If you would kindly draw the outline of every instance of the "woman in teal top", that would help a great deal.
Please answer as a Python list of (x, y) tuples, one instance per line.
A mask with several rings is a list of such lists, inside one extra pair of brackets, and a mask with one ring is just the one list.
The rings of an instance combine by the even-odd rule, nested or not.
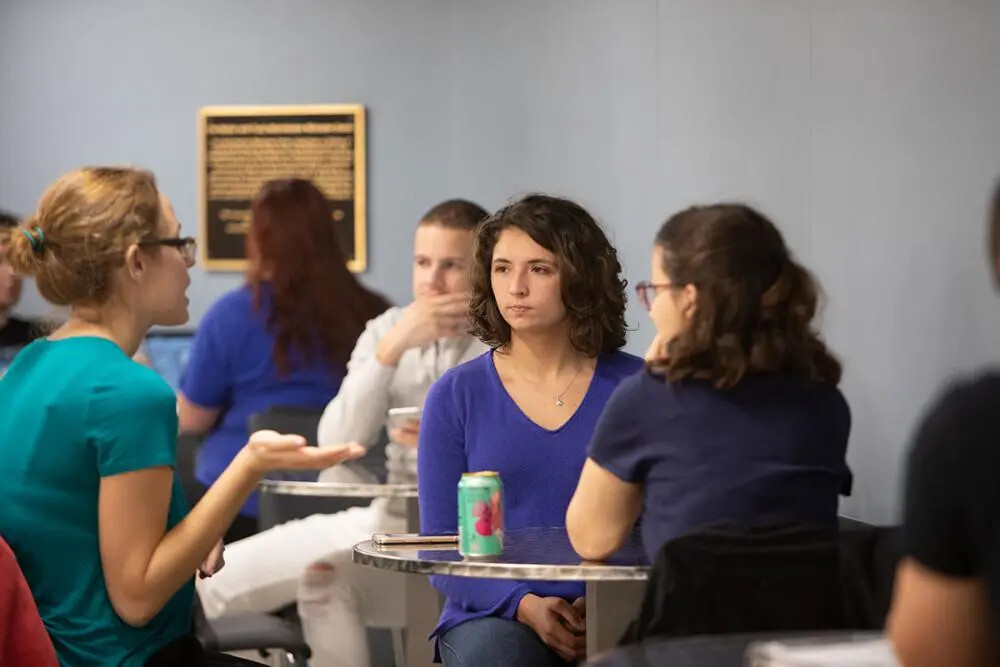
[(0, 418), (0, 532), (17, 557), (62, 664), (67, 667), (243, 664), (229, 657), (207, 654), (189, 634), (195, 572), (208, 577), (222, 565), (220, 538), (260, 478), (274, 468), (324, 468), (363, 453), (359, 446), (347, 445), (333, 449), (306, 448), (302, 437), (257, 432), (190, 514), (174, 470), (177, 423), (175, 397), (163, 379), (131, 359), (149, 327), (179, 325), (187, 320), (187, 272), (194, 260), (194, 239), (179, 237), (179, 224), (149, 171), (127, 168), (87, 168), (65, 175), (44, 194), (36, 213), (13, 234), (9, 259), (18, 271), (34, 276), (40, 292), (51, 303), (72, 308), (68, 322), (51, 336), (25, 347), (0, 381), (4, 406)]

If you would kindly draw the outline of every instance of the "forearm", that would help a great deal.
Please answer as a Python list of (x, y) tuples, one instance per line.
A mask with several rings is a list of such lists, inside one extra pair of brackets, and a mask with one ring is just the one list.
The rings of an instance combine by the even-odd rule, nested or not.
[(319, 423), (317, 444), (321, 447), (334, 446), (346, 442), (357, 442), (367, 447), (371, 445), (384, 425), (389, 404), (389, 386), (395, 374), (395, 368), (383, 365), (372, 357), (351, 369), (341, 386), (337, 395), (326, 408)]
[(143, 596), (151, 608), (157, 611), (188, 581), (193, 577), (198, 567), (217, 542), (221, 539), (244, 503), (261, 478), (244, 460), (245, 455), (241, 452), (204, 495), (185, 518), (163, 536), (151, 557), (143, 581)]

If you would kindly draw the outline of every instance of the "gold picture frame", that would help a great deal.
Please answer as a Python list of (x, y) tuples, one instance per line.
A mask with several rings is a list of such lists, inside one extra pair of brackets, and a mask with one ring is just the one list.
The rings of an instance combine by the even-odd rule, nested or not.
[[(319, 181), (327, 180), (334, 184), (335, 193), (325, 192), (334, 210), (334, 222), (349, 220), (350, 224), (338, 229), (350, 270), (359, 274), (367, 269), (366, 140), (366, 107), (360, 104), (207, 106), (200, 109), (198, 115), (198, 200), (200, 261), (208, 271), (244, 271), (247, 264), (243, 244), (252, 196), (264, 182), (274, 177), (301, 177)], [(350, 185), (343, 188), (345, 155), (339, 156), (342, 164), (333, 166), (320, 178), (309, 169), (296, 168), (294, 161), (287, 171), (273, 160), (270, 164), (264, 159), (251, 170), (240, 158), (266, 145), (268, 150), (258, 150), (259, 154), (273, 153), (273, 141), (283, 142), (282, 150), (295, 156), (297, 141), (304, 150), (298, 152), (315, 156), (318, 150), (308, 141), (335, 138), (340, 145), (350, 136)], [(211, 181), (210, 169), (221, 163), (216, 181)], [(349, 199), (343, 197), (345, 190), (352, 191)], [(324, 165), (313, 164), (313, 171)]]

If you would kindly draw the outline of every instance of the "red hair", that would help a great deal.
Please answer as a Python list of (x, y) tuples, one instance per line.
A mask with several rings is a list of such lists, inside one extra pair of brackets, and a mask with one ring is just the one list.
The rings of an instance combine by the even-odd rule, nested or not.
[(261, 306), (261, 285), (270, 282), (272, 290), (268, 327), (275, 337), (274, 358), (280, 372), (290, 372), (293, 347), (299, 353), (321, 356), (331, 367), (343, 371), (353, 349), (367, 322), (387, 309), (389, 304), (383, 297), (365, 288), (346, 267), (346, 258), (337, 238), (330, 205), (318, 188), (309, 181), (301, 179), (283, 179), (265, 183), (253, 202), (248, 251), (255, 259), (247, 276), (257, 309)]

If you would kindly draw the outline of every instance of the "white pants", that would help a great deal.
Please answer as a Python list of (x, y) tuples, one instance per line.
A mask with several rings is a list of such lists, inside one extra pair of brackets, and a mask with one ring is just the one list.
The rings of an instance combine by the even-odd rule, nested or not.
[(212, 578), (197, 580), (198, 593), (208, 618), (244, 613), (261, 613), (277, 610), (297, 600), (305, 638), (314, 653), (309, 663), (315, 667), (367, 667), (370, 662), (366, 626), (400, 628), (405, 626), (404, 575), (357, 565), (352, 562), (352, 546), (378, 532), (405, 532), (405, 518), (386, 513), (384, 499), (376, 499), (370, 506), (352, 508), (336, 514), (317, 515), (285, 523), (226, 546), (224, 568)]

